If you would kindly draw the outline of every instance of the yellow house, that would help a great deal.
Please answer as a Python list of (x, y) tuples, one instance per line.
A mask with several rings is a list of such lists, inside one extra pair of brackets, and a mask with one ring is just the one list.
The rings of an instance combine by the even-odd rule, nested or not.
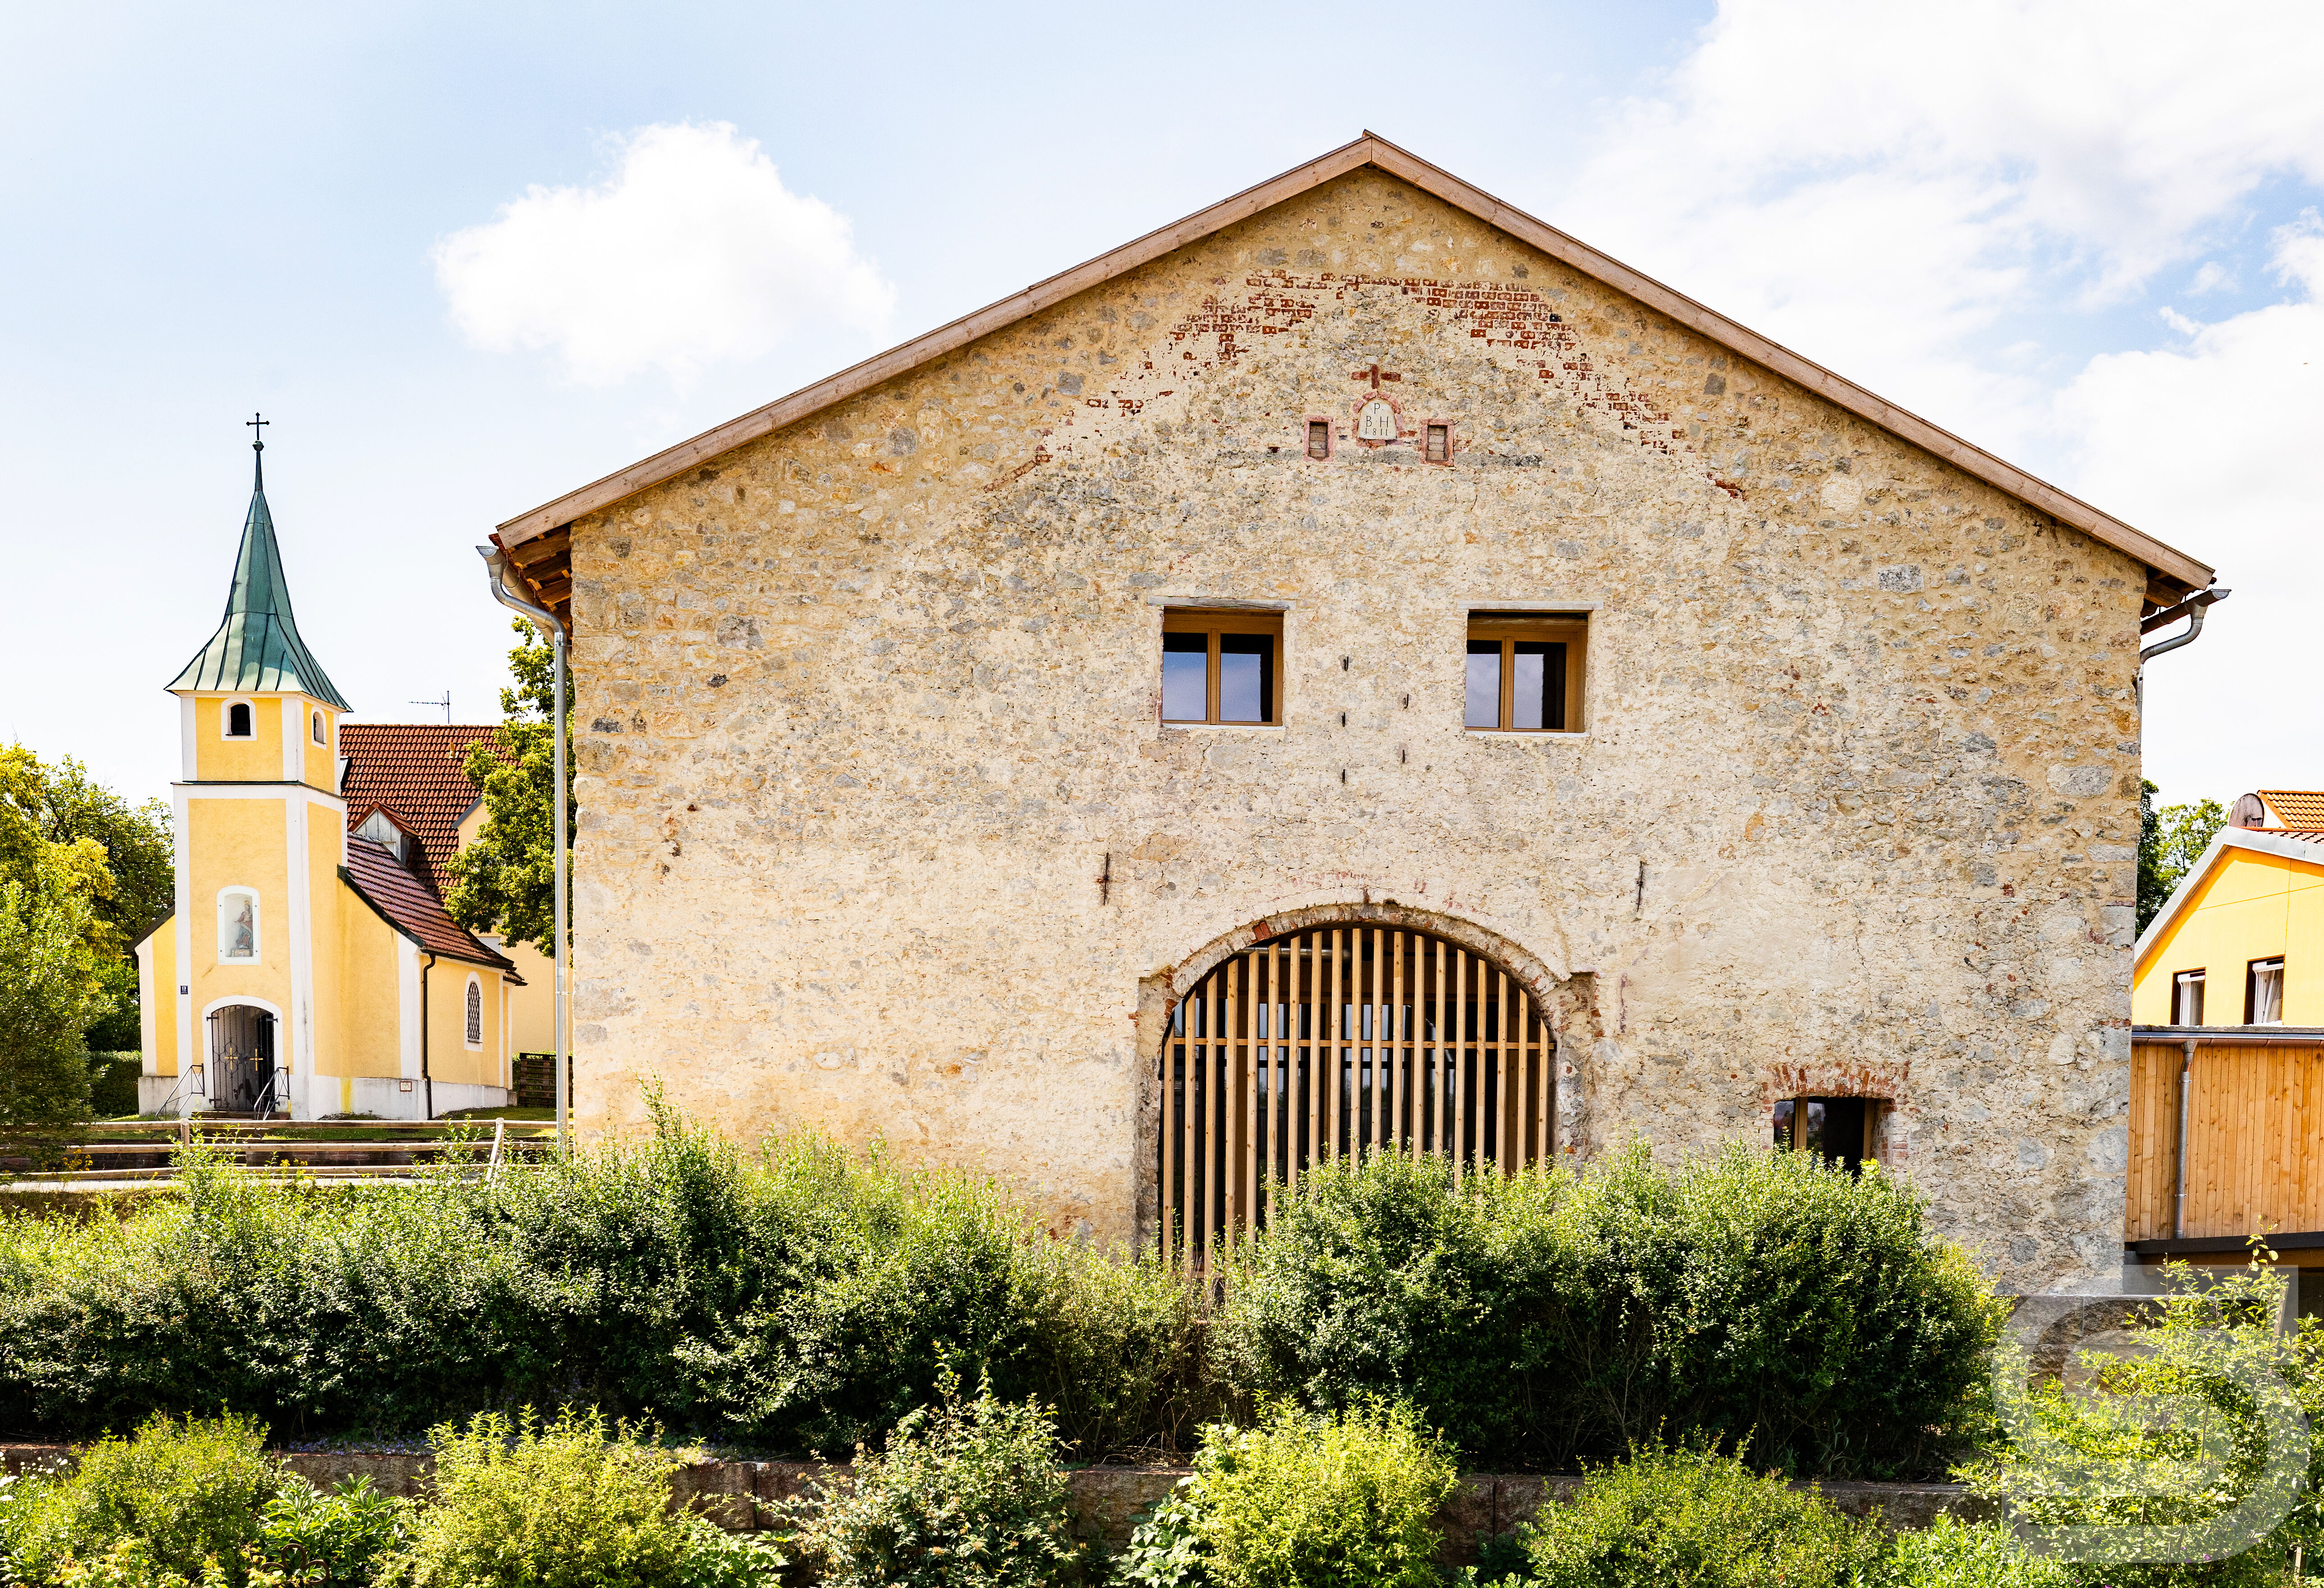
[[(263, 485), (261, 460), (222, 624), (169, 688), (180, 700), (181, 780), (172, 787), (177, 861), (175, 908), (136, 947), (143, 998), (142, 1110), (420, 1118), (507, 1103), (521, 1038), (548, 1043), (520, 1014), (526, 980), (509, 955), (463, 929), (444, 911), (422, 845), (376, 799), (351, 812), (345, 790), (355, 766), (346, 748), (366, 725), (342, 723), (347, 706), (302, 642), (293, 617)], [(435, 782), (456, 785), (463, 810), (475, 793), (448, 762)]]
[(2242, 797), (2233, 816), (2144, 932), (2135, 949), (2126, 1255), (2135, 1264), (2177, 1258), (2212, 1262), (2242, 1261), (2247, 1236), (2262, 1233), (2289, 1262), (2324, 1270), (2324, 795), (2274, 789)]

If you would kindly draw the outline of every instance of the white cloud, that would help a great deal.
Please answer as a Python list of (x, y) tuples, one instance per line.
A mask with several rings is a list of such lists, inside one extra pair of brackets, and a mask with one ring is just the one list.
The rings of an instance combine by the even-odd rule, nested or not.
[(471, 343), (488, 349), (551, 351), (576, 381), (603, 385), (657, 366), (682, 383), (707, 364), (763, 357), (805, 327), (831, 322), (869, 334), (886, 331), (895, 291), (854, 247), (849, 220), (818, 199), (790, 193), (761, 147), (726, 124), (648, 125), (619, 142), (619, 167), (598, 187), (534, 188), (501, 208), (493, 221), (456, 232), (438, 244), (432, 258), (454, 321)]
[(2183, 346), (2098, 356), (2056, 398), (2060, 427), (2078, 439), (2076, 489), (2159, 537), (2218, 566), (2221, 583), (2235, 589), (2197, 643), (2157, 660), (2147, 674), (2147, 771), (2172, 799), (2222, 798), (2263, 786), (2324, 787), (2324, 716), (2310, 692), (2318, 596), (2324, 589), (2324, 551), (2314, 480), (2315, 438), (2324, 433), (2324, 226), (2313, 214), (2273, 234), (2272, 268), (2294, 294), (2287, 300), (2209, 324), (2192, 324)]
[(1729, 0), (1655, 94), (1623, 105), (1573, 174), (1560, 217), (1582, 235), (1806, 353), (1988, 444), (2009, 449), (2043, 429), (2047, 395), (2037, 372), (2003, 374), (1975, 356), (1974, 338), (2010, 313), (2093, 309), (2136, 292), (2163, 268), (2200, 254), (2272, 175), (2324, 182), (2324, 96), (2312, 91), (2312, 62), (2324, 53), (2324, 9), (2277, 3), (2192, 12), (2179, 5), (1960, 0), (1944, 6), (1866, 6), (1858, 0)]

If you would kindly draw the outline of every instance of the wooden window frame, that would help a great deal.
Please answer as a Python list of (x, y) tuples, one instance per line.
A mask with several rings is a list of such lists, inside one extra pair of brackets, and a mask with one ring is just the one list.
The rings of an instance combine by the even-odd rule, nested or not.
[[(1420, 427), (1421, 441), (1420, 453), (1423, 463), (1447, 467), (1452, 464), (1455, 447), (1452, 426), (1449, 420), (1425, 420)], [(1429, 457), (1429, 448), (1432, 433), (1442, 431), (1444, 449), (1443, 457)]]
[[(1205, 716), (1200, 719), (1161, 716), (1162, 691), (1157, 688), (1157, 717), (1167, 726), (1280, 728), (1286, 720), (1284, 614), (1275, 610), (1182, 608), (1172, 607), (1163, 612), (1162, 633), (1200, 633), (1208, 636), (1205, 667)], [(1223, 634), (1262, 634), (1272, 638), (1270, 691), (1273, 713), (1266, 721), (1223, 720), (1219, 716), (1222, 672), (1220, 636)]]
[[(1509, 734), (1545, 737), (1586, 734), (1588, 725), (1583, 713), (1590, 623), (1588, 613), (1547, 613), (1471, 612), (1468, 616), (1462, 655), (1467, 655), (1465, 641), (1497, 640), (1500, 642), (1499, 725), (1492, 728), (1466, 726), (1466, 679), (1462, 689), (1464, 731), (1474, 734)], [(1514, 699), (1514, 644), (1521, 640), (1565, 644), (1564, 726), (1554, 728), (1519, 728), (1512, 726)]]
[[(2195, 967), (2172, 974), (2171, 987), (2171, 1013), (2172, 1024), (2191, 1027), (2202, 1026), (2204, 1013), (2203, 1003), (2208, 977), (2207, 967)], [(2195, 1019), (2190, 1022), (2180, 1020), (2182, 989), (2190, 984), (2195, 988)]]
[[(1311, 414), (1306, 417), (1303, 427), (1301, 453), (1304, 457), (1313, 461), (1330, 461), (1334, 452), (1334, 422), (1329, 415)], [(1319, 425), (1322, 429), (1324, 449), (1320, 455), (1313, 449), (1315, 429)]]

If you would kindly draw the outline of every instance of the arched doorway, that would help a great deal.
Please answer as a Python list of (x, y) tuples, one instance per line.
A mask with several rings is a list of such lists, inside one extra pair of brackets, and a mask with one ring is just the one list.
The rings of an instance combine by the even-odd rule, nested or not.
[(212, 1011), (206, 1019), (209, 1029), (208, 1090), (212, 1112), (234, 1113), (268, 1113), (276, 1108), (276, 1017), (266, 1010), (248, 1004), (229, 1004)]
[(1161, 1117), (1156, 1152), (1163, 1254), (1202, 1265), (1243, 1224), (1263, 1224), (1275, 1191), (1322, 1159), (1389, 1149), (1448, 1158), (1457, 1174), (1508, 1174), (1552, 1155), (1555, 1122), (1554, 1038), (1540, 1008), (1505, 968), (1474, 950), (1425, 930), (1355, 923), (1286, 932), (1228, 955), (1171, 1011), (1160, 1057)]

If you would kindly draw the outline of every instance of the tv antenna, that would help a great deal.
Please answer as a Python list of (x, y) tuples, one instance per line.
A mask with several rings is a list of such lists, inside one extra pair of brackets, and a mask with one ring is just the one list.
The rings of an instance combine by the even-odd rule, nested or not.
[(448, 688), (440, 699), (432, 698), (410, 700), (409, 704), (441, 708), (445, 715), (445, 721), (447, 725), (452, 722), (451, 708), (452, 703), (450, 692)]

